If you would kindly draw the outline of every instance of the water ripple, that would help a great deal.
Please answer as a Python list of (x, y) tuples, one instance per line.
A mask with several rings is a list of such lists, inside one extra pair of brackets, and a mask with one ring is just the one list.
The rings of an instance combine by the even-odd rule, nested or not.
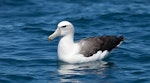
[[(19, 82), (28, 83), (47, 83), (51, 82), (55, 83), (66, 82), (93, 83), (100, 83), (98, 82), (107, 83), (125, 83), (123, 82), (132, 83), (149, 83), (150, 72), (149, 68), (150, 58), (149, 47), (150, 33), (150, 9), (149, 0), (119, 0), (92, 0), (88, 1), (84, 0), (76, 0), (72, 1), (68, 0), (64, 1), (60, 0), (54, 1), (56, 0), (0, 0), (0, 45), (0, 82), (5, 83), (21, 83)], [(47, 37), (54, 32), (57, 27), (57, 23), (63, 20), (67, 20), (73, 23), (75, 27), (75, 40), (79, 40), (79, 39), (92, 36), (111, 35), (124, 35), (125, 39), (124, 43), (117, 49), (113, 50), (110, 55), (105, 61), (108, 62), (113, 62), (113, 64), (104, 65), (99, 63), (77, 64), (63, 64), (57, 60), (57, 48), (59, 37), (50, 42), (47, 41)]]

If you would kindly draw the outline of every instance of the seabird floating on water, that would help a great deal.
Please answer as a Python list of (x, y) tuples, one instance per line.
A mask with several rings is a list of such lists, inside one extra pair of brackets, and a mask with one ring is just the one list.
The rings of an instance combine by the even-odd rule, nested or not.
[(92, 61), (101, 60), (106, 57), (111, 50), (117, 47), (122, 43), (124, 39), (123, 36), (115, 37), (117, 36), (108, 36), (92, 37), (87, 38), (77, 41), (79, 42), (74, 42), (74, 28), (73, 24), (67, 21), (63, 21), (59, 23), (57, 28), (54, 33), (49, 36), (48, 39), (50, 41), (54, 39), (55, 37), (60, 36), (61, 36), (61, 38), (58, 45), (58, 59), (61, 61), (69, 63), (81, 63), (88, 62)]

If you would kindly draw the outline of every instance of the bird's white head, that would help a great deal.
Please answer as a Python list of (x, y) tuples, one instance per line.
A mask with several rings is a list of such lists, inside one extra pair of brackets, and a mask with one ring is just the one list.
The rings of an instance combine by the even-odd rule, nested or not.
[(60, 36), (64, 36), (70, 34), (74, 34), (74, 28), (73, 24), (68, 21), (63, 21), (59, 23), (57, 27), (57, 28), (54, 33), (49, 36), (48, 39), (49, 41), (54, 39), (55, 37)]

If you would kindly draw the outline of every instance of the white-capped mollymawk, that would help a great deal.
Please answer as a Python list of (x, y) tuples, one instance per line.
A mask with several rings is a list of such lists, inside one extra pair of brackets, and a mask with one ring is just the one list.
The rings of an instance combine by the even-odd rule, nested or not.
[(92, 61), (101, 60), (106, 57), (111, 50), (117, 47), (122, 43), (124, 39), (123, 36), (115, 37), (117, 36), (105, 36), (91, 37), (80, 40), (76, 42), (74, 42), (74, 28), (73, 24), (67, 21), (63, 21), (59, 23), (57, 28), (54, 33), (49, 36), (48, 39), (50, 41), (54, 39), (55, 37), (60, 36), (61, 36), (61, 38), (58, 45), (58, 59), (61, 61), (69, 63), (81, 63), (88, 62)]

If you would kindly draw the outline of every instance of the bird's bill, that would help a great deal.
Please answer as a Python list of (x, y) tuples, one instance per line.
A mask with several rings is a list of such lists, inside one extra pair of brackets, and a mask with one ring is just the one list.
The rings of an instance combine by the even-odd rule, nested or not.
[(60, 36), (60, 32), (61, 33), (59, 28), (57, 28), (55, 32), (48, 37), (48, 41), (51, 41), (52, 40), (58, 36)]

